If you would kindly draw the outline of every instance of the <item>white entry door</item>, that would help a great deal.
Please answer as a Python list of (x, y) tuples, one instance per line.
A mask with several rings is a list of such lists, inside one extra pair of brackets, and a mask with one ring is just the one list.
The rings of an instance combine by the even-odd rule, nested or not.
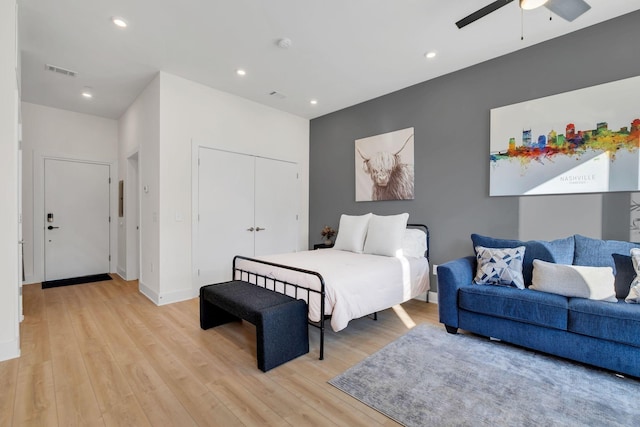
[(104, 273), (108, 273), (110, 269), (109, 210), (110, 165), (54, 159), (45, 159), (45, 182), (44, 186), (45, 200), (45, 214), (43, 219), (45, 240), (45, 281), (55, 280)]

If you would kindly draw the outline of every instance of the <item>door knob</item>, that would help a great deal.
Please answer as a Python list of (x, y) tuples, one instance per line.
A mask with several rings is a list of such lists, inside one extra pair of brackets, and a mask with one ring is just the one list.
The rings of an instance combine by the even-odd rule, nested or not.
[(46, 228), (49, 230), (61, 228), (59, 227), (55, 227), (50, 225)]
[(257, 231), (262, 231), (267, 229), (265, 228), (257, 227), (256, 230)]
[(252, 232), (255, 230), (254, 227), (251, 227), (246, 230)]

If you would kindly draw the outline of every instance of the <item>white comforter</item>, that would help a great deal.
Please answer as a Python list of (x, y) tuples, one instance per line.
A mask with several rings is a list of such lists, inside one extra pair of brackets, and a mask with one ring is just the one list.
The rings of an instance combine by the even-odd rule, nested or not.
[[(406, 257), (399, 258), (355, 253), (331, 249), (263, 256), (258, 259), (318, 272), (323, 276), (325, 283), (325, 314), (332, 314), (331, 327), (336, 332), (345, 328), (350, 320), (383, 310), (406, 301), (429, 290), (429, 264), (427, 259)], [(277, 279), (319, 290), (320, 286), (317, 277), (289, 270), (239, 259), (237, 267)], [(313, 321), (320, 321), (320, 299), (318, 294), (312, 294), (309, 302), (309, 318)]]

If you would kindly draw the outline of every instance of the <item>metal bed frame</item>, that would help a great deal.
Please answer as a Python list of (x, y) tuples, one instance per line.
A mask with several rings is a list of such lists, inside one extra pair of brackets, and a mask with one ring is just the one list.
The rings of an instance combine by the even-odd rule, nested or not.
[[(324, 344), (325, 320), (331, 317), (325, 314), (325, 283), (324, 279), (320, 273), (313, 271), (244, 256), (240, 255), (236, 255), (233, 260), (232, 275), (233, 279), (246, 281), (255, 285), (263, 287), (272, 291), (285, 294), (297, 299), (302, 299), (306, 297), (306, 302), (310, 301), (310, 297), (312, 293), (320, 295), (320, 311), (321, 315), (319, 321), (314, 321), (308, 320), (308, 324), (320, 330), (320, 341), (319, 360), (324, 360)], [(313, 289), (303, 286), (278, 279), (241, 268), (236, 265), (236, 260), (244, 260), (257, 263), (290, 270), (314, 276), (318, 279), (320, 290)], [(429, 259), (429, 245), (430, 235), (429, 228), (423, 224), (407, 224), (407, 228), (417, 228), (421, 229), (425, 232), (426, 238), (427, 249), (425, 253), (425, 258)], [(370, 313), (374, 315), (374, 320), (377, 320), (377, 313)]]

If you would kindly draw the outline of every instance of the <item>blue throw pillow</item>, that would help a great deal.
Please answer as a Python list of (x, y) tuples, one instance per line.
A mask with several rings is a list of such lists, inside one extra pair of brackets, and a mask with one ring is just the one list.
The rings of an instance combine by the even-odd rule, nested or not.
[(492, 238), (472, 233), (471, 238), (475, 252), (475, 247), (480, 246), (488, 248), (515, 248), (521, 246), (525, 246), (525, 251), (523, 263), (523, 274), (525, 286), (529, 286), (532, 280), (533, 260), (538, 259), (549, 262), (563, 264), (572, 264), (574, 257), (574, 237), (572, 236), (562, 239), (551, 241), (534, 240), (525, 242), (518, 240)]
[(595, 239), (575, 234), (575, 255), (572, 263), (576, 265), (601, 267), (610, 265), (614, 270), (614, 274), (617, 274), (616, 266), (612, 255), (615, 254), (629, 255), (631, 249), (640, 247), (640, 243), (636, 243), (620, 241)]

